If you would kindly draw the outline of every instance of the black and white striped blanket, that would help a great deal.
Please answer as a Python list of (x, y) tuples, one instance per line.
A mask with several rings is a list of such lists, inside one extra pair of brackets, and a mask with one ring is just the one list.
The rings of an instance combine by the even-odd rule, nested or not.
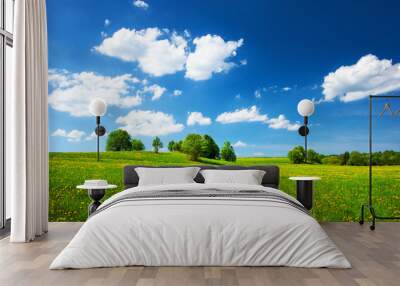
[(302, 205), (296, 201), (279, 194), (265, 190), (238, 190), (231, 191), (212, 188), (209, 189), (205, 188), (201, 190), (174, 190), (152, 191), (145, 191), (131, 192), (118, 197), (113, 200), (107, 202), (99, 207), (99, 209), (92, 213), (91, 217), (121, 203), (129, 201), (134, 201), (163, 200), (168, 200), (172, 199), (177, 200), (206, 199), (204, 200), (217, 199), (227, 199), (227, 198), (235, 200), (249, 200), (254, 199), (259, 201), (261, 200), (283, 204), (291, 206), (307, 214), (309, 214), (308, 210)]

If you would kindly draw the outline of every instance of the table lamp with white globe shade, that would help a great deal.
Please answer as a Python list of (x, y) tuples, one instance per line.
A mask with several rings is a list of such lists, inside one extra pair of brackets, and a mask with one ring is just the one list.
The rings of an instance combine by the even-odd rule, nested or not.
[(105, 127), (101, 126), (100, 123), (100, 117), (105, 115), (105, 114), (107, 110), (107, 105), (105, 101), (101, 99), (97, 98), (91, 101), (89, 106), (89, 110), (92, 115), (96, 116), (96, 124), (97, 126), (95, 130), (95, 134), (97, 135), (97, 161), (100, 161), (99, 144), (99, 137), (105, 135), (106, 131)]
[(307, 158), (308, 154), (307, 149), (307, 135), (309, 134), (308, 121), (308, 117), (312, 115), (315, 110), (314, 102), (308, 99), (302, 99), (298, 104), (297, 109), (299, 114), (304, 117), (304, 125), (300, 127), (298, 131), (300, 135), (304, 137), (305, 141), (305, 161), (307, 164)]

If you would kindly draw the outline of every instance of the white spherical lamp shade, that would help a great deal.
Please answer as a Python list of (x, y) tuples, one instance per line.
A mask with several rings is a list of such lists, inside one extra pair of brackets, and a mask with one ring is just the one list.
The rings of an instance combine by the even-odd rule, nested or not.
[(302, 116), (306, 117), (307, 116), (311, 116), (314, 112), (315, 109), (314, 104), (311, 100), (305, 99), (304, 99), (299, 102), (297, 107), (298, 113)]
[(104, 100), (100, 99), (96, 99), (92, 100), (89, 106), (89, 112), (95, 116), (102, 116), (106, 113), (107, 109), (107, 106)]

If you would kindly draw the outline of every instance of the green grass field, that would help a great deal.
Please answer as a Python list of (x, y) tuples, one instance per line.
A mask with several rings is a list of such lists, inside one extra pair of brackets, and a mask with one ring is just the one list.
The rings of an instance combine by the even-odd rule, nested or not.
[[(96, 153), (50, 153), (50, 186), (49, 221), (85, 221), (87, 217), (87, 207), (90, 201), (85, 190), (76, 190), (75, 186), (83, 183), (85, 179), (106, 179), (110, 183), (118, 185), (118, 189), (107, 192), (106, 197), (122, 190), (122, 170), (125, 165), (146, 165), (151, 166), (166, 165), (229, 164), (225, 161), (204, 159), (200, 162), (189, 161), (185, 155), (180, 153), (165, 153), (155, 154), (151, 152), (104, 152), (102, 156), (102, 162), (96, 162)], [(359, 217), (359, 209), (361, 204), (367, 201), (368, 173), (368, 167), (323, 165), (298, 165), (290, 164), (286, 158), (238, 158), (237, 165), (261, 165), (270, 164), (279, 165), (281, 172), (281, 180), (280, 189), (295, 196), (295, 184), (287, 177), (301, 175), (319, 176), (323, 179), (315, 184), (315, 195), (312, 213), (319, 221), (357, 221)], [(400, 215), (400, 166), (383, 166), (374, 168), (374, 199), (379, 215)]]

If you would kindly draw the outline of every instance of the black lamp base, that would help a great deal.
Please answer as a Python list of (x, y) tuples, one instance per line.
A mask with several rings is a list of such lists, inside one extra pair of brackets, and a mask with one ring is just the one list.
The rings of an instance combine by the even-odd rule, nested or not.
[(88, 192), (89, 197), (92, 199), (92, 203), (88, 206), (88, 213), (89, 217), (93, 212), (95, 212), (97, 209), (101, 204), (100, 200), (104, 197), (105, 193), (105, 189), (89, 189)]
[(313, 181), (309, 180), (300, 180), (296, 182), (297, 188), (297, 200), (302, 203), (307, 210), (311, 210), (313, 205)]

